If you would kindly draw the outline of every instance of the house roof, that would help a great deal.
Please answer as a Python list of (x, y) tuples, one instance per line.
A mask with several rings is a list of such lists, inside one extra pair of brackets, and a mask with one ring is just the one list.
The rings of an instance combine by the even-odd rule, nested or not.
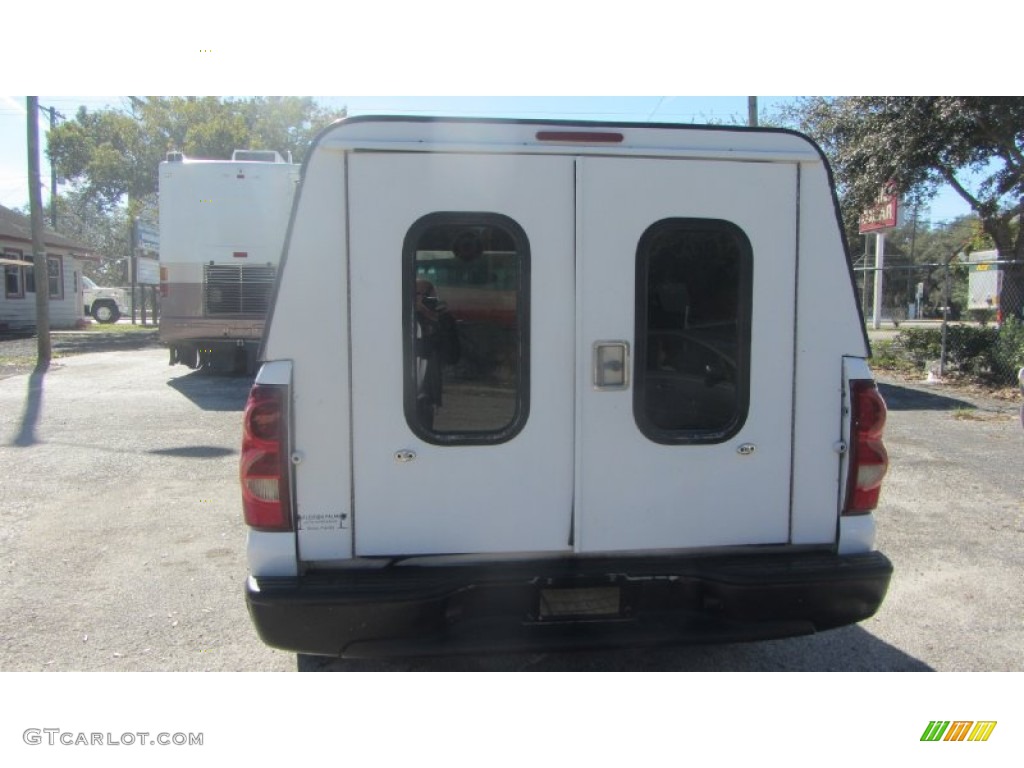
[[(0, 238), (16, 240), (25, 242), (31, 247), (32, 239), (31, 224), (29, 218), (13, 210), (0, 205)], [(76, 256), (88, 258), (92, 258), (90, 246), (57, 233), (44, 227), (43, 239), (45, 247), (58, 248), (74, 252)]]

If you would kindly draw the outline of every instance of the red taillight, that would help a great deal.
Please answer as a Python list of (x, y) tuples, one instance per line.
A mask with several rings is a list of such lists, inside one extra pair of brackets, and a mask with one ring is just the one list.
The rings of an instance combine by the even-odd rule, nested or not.
[(285, 408), (286, 389), (282, 387), (256, 384), (252, 387), (244, 412), (242, 449), (240, 464), (240, 473), (244, 517), (246, 524), (253, 528), (266, 531), (292, 531), (288, 474)]
[(843, 514), (848, 515), (866, 514), (877, 507), (882, 482), (888, 467), (888, 456), (883, 441), (883, 433), (886, 420), (886, 406), (873, 381), (869, 380), (852, 380), (850, 384), (852, 409), (851, 422), (849, 478), (847, 489), (847, 498)]

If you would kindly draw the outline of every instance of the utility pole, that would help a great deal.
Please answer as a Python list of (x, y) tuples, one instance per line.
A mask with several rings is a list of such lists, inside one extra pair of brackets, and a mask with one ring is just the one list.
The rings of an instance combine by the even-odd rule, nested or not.
[(758, 127), (758, 113), (757, 96), (748, 96), (748, 125), (752, 127)]
[[(57, 224), (57, 177), (56, 170), (51, 157), (51, 185), (50, 190), (51, 212), (51, 228), (56, 231)], [(44, 107), (40, 105), (38, 108), (41, 111), (48, 112), (51, 132), (55, 129), (57, 117), (64, 119), (64, 116), (57, 112), (54, 107)]]
[(49, 281), (47, 255), (44, 249), (44, 230), (42, 216), (38, 118), (38, 97), (29, 96), (27, 100), (28, 161), (29, 173), (30, 212), (36, 293), (37, 366), (37, 370), (46, 370), (50, 363), (52, 355), (49, 321)]

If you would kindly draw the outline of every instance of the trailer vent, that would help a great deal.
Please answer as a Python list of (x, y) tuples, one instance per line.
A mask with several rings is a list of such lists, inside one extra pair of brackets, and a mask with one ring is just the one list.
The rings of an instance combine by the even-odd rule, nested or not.
[(284, 159), (278, 152), (269, 150), (239, 150), (237, 149), (233, 151), (232, 160), (236, 162), (241, 161), (267, 162), (274, 163), (283, 163)]
[(277, 269), (273, 266), (227, 265), (205, 265), (204, 270), (204, 308), (206, 316), (243, 316), (262, 317), (266, 315)]

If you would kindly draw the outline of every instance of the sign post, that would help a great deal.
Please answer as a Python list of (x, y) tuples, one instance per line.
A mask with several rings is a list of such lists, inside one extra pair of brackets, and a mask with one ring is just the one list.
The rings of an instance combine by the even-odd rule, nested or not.
[(142, 310), (141, 314), (142, 324), (147, 325), (145, 292), (148, 285), (152, 291), (152, 303), (154, 324), (157, 320), (157, 311), (156, 288), (159, 282), (159, 272), (157, 256), (159, 252), (159, 231), (151, 225), (136, 220), (134, 231), (133, 266), (133, 298), (134, 289), (137, 285), (142, 297), (141, 304)]
[(896, 227), (898, 219), (898, 199), (894, 185), (890, 182), (881, 191), (875, 204), (863, 213), (860, 220), (859, 234), (875, 233), (876, 241), (875, 277), (874, 282), (872, 327), (877, 330), (881, 324), (881, 310), (883, 298), (884, 255), (885, 233), (889, 230)]

